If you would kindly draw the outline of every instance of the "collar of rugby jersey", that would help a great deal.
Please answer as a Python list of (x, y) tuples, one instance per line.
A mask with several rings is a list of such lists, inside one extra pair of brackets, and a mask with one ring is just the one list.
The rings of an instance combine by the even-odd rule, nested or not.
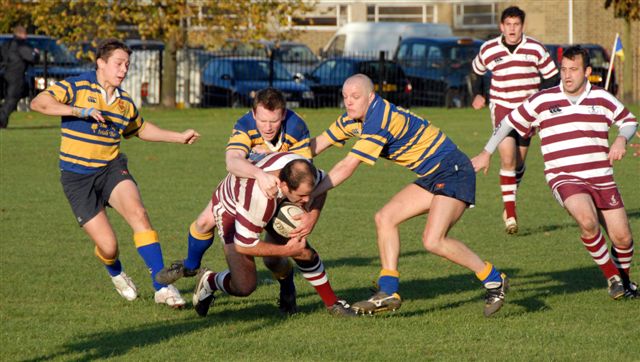
[(518, 50), (519, 49), (526, 43), (527, 39), (527, 38), (524, 32), (523, 32), (521, 37), (521, 41), (518, 43), (513, 52), (511, 52), (504, 42), (504, 35), (500, 35), (500, 39), (499, 44), (505, 49), (506, 49), (509, 54), (516, 54)]
[(108, 96), (106, 91), (100, 83), (98, 82), (97, 78), (97, 74), (95, 71), (91, 73), (91, 82), (96, 84), (99, 86), (98, 89), (102, 95), (103, 98), (107, 105), (112, 105), (117, 99), (121, 97), (121, 95), (119, 87), (115, 87), (113, 95), (110, 100), (107, 98)]
[(369, 106), (363, 120), (362, 119), (363, 123), (367, 121), (366, 120), (371, 118), (380, 106), (384, 107), (384, 102), (382, 98), (377, 94), (376, 93), (374, 99), (372, 102)]

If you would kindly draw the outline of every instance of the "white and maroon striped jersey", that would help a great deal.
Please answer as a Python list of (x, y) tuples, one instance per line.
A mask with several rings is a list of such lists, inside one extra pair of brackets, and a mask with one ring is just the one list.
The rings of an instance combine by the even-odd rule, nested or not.
[(541, 43), (532, 38), (523, 35), (522, 41), (511, 54), (502, 42), (502, 36), (489, 40), (482, 45), (472, 64), (473, 70), (477, 75), (483, 75), (488, 71), (492, 72), (490, 90), (490, 102), (497, 104), (510, 109), (514, 109), (530, 96), (539, 90), (540, 82), (540, 75), (545, 79), (549, 79), (558, 73), (558, 69), (551, 59), (548, 52)]
[[(256, 180), (238, 177), (228, 174), (224, 180), (219, 184), (214, 193), (224, 211), (235, 217), (235, 230), (234, 243), (247, 247), (255, 246), (259, 241), (259, 237), (265, 226), (276, 213), (278, 202), (284, 198), (280, 191), (275, 199), (269, 199), (262, 193)], [(291, 153), (271, 153), (254, 164), (266, 172), (280, 170), (291, 161), (305, 158), (299, 155)], [(214, 204), (214, 208), (219, 206)]]
[(525, 135), (533, 127), (539, 127), (539, 136), (541, 140), (541, 149), (544, 161), (546, 180), (553, 191), (564, 182), (587, 182), (598, 189), (606, 189), (615, 187), (612, 167), (608, 159), (609, 146), (608, 141), (609, 128), (614, 124), (618, 127), (637, 126), (637, 119), (617, 99), (604, 89), (591, 85), (587, 81), (587, 89), (574, 105), (565, 94), (561, 85), (538, 92), (504, 118), (521, 135)]

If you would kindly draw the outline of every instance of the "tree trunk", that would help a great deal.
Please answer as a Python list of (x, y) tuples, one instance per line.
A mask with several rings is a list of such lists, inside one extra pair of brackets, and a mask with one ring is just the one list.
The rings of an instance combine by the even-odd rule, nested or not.
[(625, 56), (625, 60), (623, 63), (623, 88), (619, 98), (626, 104), (630, 104), (634, 102), (633, 95), (633, 63), (638, 60), (634, 58), (634, 48), (631, 41), (631, 21), (625, 21), (624, 30), (622, 40)]
[(170, 108), (175, 108), (176, 104), (176, 93), (177, 57), (177, 42), (175, 34), (171, 34), (167, 38), (166, 46), (163, 55), (162, 84), (161, 94), (162, 102), (162, 106)]

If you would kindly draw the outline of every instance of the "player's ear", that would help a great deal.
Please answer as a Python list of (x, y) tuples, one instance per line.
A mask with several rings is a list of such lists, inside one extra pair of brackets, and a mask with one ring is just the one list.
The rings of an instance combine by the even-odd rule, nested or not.
[(290, 189), (288, 185), (285, 181), (281, 180), (280, 180), (278, 185), (281, 192), (286, 193), (290, 193)]

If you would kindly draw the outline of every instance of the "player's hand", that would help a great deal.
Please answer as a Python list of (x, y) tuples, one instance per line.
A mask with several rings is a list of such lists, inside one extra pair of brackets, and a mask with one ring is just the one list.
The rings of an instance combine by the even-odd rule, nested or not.
[(294, 220), (300, 220), (300, 225), (289, 233), (290, 237), (303, 237), (309, 235), (313, 230), (318, 220), (319, 216), (319, 212), (306, 212), (299, 215), (292, 216)]
[(198, 140), (200, 136), (200, 134), (194, 130), (192, 129), (187, 129), (181, 133), (183, 138), (182, 143), (185, 144), (192, 144)]
[(273, 199), (277, 194), (278, 190), (279, 178), (271, 174), (265, 172), (261, 172), (256, 178), (260, 189), (265, 196), (269, 199)]
[(622, 159), (626, 153), (626, 140), (623, 136), (618, 136), (615, 140), (611, 146), (608, 156), (611, 166), (614, 162)]
[(485, 150), (483, 150), (483, 151), (473, 158), (471, 160), (475, 172), (480, 172), (478, 171), (483, 170), (483, 173), (486, 175), (490, 166), (490, 162), (491, 154)]
[(251, 150), (252, 153), (265, 154), (271, 153), (270, 152), (270, 150), (264, 145), (255, 145)]
[(472, 102), (472, 107), (477, 110), (478, 110), (484, 107), (485, 105), (485, 99), (481, 94), (480, 96), (479, 94), (475, 96)]
[(285, 246), (286, 251), (286, 255), (282, 255), (285, 256), (294, 257), (299, 255), (305, 250), (306, 246), (306, 238), (302, 237), (291, 237)]

